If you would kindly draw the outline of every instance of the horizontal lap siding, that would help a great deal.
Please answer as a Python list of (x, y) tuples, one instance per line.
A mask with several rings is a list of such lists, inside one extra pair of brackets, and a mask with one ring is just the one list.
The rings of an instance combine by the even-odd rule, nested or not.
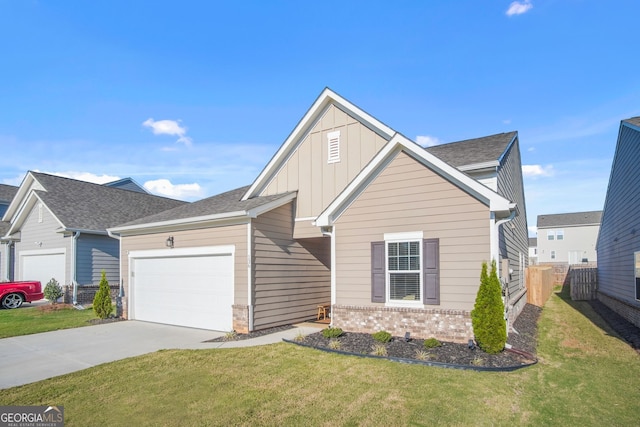
[(598, 286), (600, 291), (623, 300), (636, 307), (640, 307), (640, 302), (635, 299), (634, 251), (640, 251), (640, 175), (637, 168), (640, 163), (640, 132), (623, 125), (620, 131), (619, 141), (617, 146), (605, 203), (597, 248), (598, 278)]
[(81, 234), (78, 239), (77, 244), (77, 261), (76, 272), (77, 280), (79, 285), (86, 285), (99, 284), (102, 271), (105, 271), (109, 284), (116, 285), (119, 283), (119, 243), (116, 239), (106, 236), (85, 234)]
[(380, 305), (371, 302), (371, 277), (370, 242), (384, 240), (384, 233), (423, 231), (424, 238), (438, 238), (440, 243), (440, 308), (472, 310), (478, 288), (481, 263), (490, 258), (489, 233), (489, 211), (486, 206), (430, 170), (405, 153), (400, 153), (336, 221), (336, 256), (337, 304), (342, 305)]
[(259, 329), (306, 320), (314, 316), (318, 305), (330, 303), (330, 272), (328, 264), (330, 245), (330, 240), (322, 237), (297, 241), (292, 238), (293, 210), (291, 203), (264, 214), (253, 221), (254, 268), (254, 329)]
[[(169, 236), (174, 236), (174, 248), (203, 247), (210, 246), (235, 245), (234, 285), (234, 304), (247, 304), (247, 279), (248, 275), (247, 264), (247, 224), (220, 227), (162, 233), (123, 237), (121, 248), (123, 255), (132, 251), (166, 249), (165, 242)], [(129, 262), (127, 255), (121, 257), (121, 273), (125, 289), (128, 289)]]

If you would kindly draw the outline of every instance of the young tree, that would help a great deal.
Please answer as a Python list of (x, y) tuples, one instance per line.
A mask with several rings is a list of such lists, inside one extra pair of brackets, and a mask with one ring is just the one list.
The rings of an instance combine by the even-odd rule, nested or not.
[(113, 309), (112, 304), (110, 293), (110, 288), (108, 282), (106, 278), (106, 272), (103, 270), (98, 292), (96, 294), (93, 301), (93, 309), (96, 314), (99, 318), (104, 319), (108, 318), (111, 314)]
[(488, 353), (496, 354), (503, 350), (507, 339), (506, 326), (506, 322), (504, 318), (504, 305), (502, 299), (502, 288), (496, 270), (496, 263), (494, 259), (491, 266), (491, 273), (487, 275), (487, 264), (483, 261), (480, 284), (474, 307), (471, 314), (473, 328), (476, 341), (481, 349)]
[(51, 278), (45, 287), (43, 292), (46, 299), (50, 301), (51, 304), (56, 304), (58, 299), (64, 295), (63, 290), (59, 283), (55, 278)]

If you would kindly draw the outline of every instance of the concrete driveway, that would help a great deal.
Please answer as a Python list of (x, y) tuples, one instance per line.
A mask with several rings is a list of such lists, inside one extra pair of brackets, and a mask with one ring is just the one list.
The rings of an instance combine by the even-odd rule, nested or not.
[(316, 332), (319, 328), (309, 327), (298, 327), (281, 332), (241, 341), (208, 343), (203, 342), (225, 335), (220, 332), (129, 320), (99, 325), (0, 339), (0, 389), (21, 385), (73, 372), (109, 362), (153, 352), (163, 349), (208, 349), (224, 347), (243, 347), (281, 342), (283, 338), (292, 339), (299, 333), (307, 334)]

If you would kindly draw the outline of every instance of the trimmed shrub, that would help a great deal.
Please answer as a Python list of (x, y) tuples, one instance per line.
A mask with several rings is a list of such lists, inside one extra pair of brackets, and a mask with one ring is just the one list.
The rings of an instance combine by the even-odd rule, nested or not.
[(482, 268), (480, 284), (474, 307), (471, 313), (472, 323), (476, 342), (481, 349), (487, 353), (494, 354), (501, 352), (504, 348), (507, 340), (506, 323), (504, 316), (504, 305), (502, 299), (502, 288), (497, 274), (495, 261), (493, 261), (491, 267), (491, 273), (487, 275), (487, 266), (486, 262), (482, 264)]
[(50, 301), (51, 304), (56, 304), (58, 299), (64, 295), (63, 290), (59, 283), (55, 278), (51, 278), (45, 287), (43, 292), (46, 299)]
[(106, 319), (112, 314), (113, 308), (110, 293), (110, 288), (108, 282), (106, 278), (106, 272), (102, 270), (102, 275), (101, 280), (99, 285), (99, 289), (94, 298), (93, 303), (93, 309), (97, 316), (102, 319)]
[(392, 335), (388, 332), (383, 330), (372, 334), (372, 337), (377, 341), (382, 343), (386, 343), (392, 340)]
[(423, 344), (424, 348), (428, 349), (442, 346), (442, 345), (437, 339), (432, 337), (433, 338), (426, 339)]
[(327, 328), (322, 331), (322, 335), (326, 338), (336, 338), (342, 335), (344, 331), (340, 328), (330, 327), (328, 328)]

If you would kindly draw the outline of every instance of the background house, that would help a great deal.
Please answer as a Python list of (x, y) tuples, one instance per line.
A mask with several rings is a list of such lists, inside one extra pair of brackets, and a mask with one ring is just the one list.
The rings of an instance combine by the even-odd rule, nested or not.
[(576, 264), (593, 263), (597, 262), (596, 243), (602, 215), (602, 211), (584, 212), (540, 215), (537, 218), (537, 227), (538, 263), (559, 263)]
[(73, 285), (74, 289), (78, 286), (99, 284), (103, 269), (107, 274), (107, 278), (112, 285), (119, 283), (119, 242), (107, 234), (106, 227), (182, 205), (184, 202), (151, 195), (144, 192), (127, 190), (36, 172), (28, 172), (2, 219), (9, 224), (2, 238), (8, 244), (12, 258), (9, 263), (13, 266), (15, 280), (39, 280), (45, 285), (51, 278), (55, 278), (61, 286)]
[(537, 238), (530, 238), (528, 239), (529, 245), (529, 253), (528, 251), (529, 259), (529, 265), (536, 265), (538, 262), (538, 255)]
[[(10, 281), (13, 277), (12, 265), (10, 261), (11, 257), (11, 246), (8, 241), (3, 240), (2, 238), (8, 230), (10, 225), (8, 222), (0, 221), (0, 281)], [(0, 184), (0, 219), (2, 218), (8, 207), (18, 190), (18, 187), (2, 184)]]
[(640, 116), (621, 121), (617, 143), (606, 196), (597, 246), (598, 260), (598, 299), (640, 328), (640, 176), (638, 172), (640, 163)]

